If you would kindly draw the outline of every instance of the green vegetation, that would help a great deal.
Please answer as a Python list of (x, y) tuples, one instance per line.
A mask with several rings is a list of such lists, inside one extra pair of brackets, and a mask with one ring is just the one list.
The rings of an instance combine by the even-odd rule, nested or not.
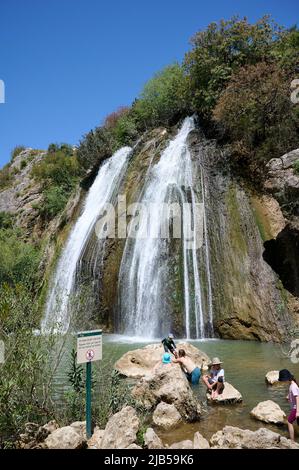
[(81, 171), (77, 157), (72, 147), (66, 144), (56, 145), (58, 144), (50, 144), (46, 155), (42, 160), (33, 167), (32, 174), (35, 179), (42, 183), (43, 191), (43, 201), (38, 207), (39, 213), (46, 222), (50, 220), (63, 210), (71, 193), (78, 182)]
[(11, 153), (11, 161), (13, 162), (16, 157), (22, 152), (26, 149), (26, 147), (22, 145), (19, 145), (15, 147), (14, 148)]
[(293, 167), (296, 174), (299, 174), (299, 160), (298, 160), (294, 163)]
[(105, 158), (122, 145), (131, 145), (140, 133), (161, 125), (168, 126), (175, 123), (182, 117), (196, 113), (200, 119), (200, 124), (207, 132), (225, 143), (230, 143), (232, 150), (232, 161), (239, 172), (256, 181), (262, 179), (264, 167), (268, 160), (299, 146), (299, 109), (290, 101), (290, 83), (295, 76), (299, 55), (299, 32), (296, 26), (287, 31), (266, 16), (251, 25), (246, 18), (242, 19), (235, 17), (227, 21), (222, 20), (218, 23), (211, 23), (206, 29), (195, 34), (191, 41), (192, 47), (186, 54), (182, 64), (168, 66), (147, 83), (140, 95), (129, 108), (122, 108), (108, 117), (102, 127), (97, 128), (86, 135), (81, 142), (78, 151), (78, 158), (84, 169), (95, 167)]

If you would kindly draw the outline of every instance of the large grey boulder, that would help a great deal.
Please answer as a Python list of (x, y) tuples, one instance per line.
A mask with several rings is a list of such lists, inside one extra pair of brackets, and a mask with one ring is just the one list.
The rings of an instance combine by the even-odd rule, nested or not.
[(299, 449), (299, 445), (284, 437), (279, 434), (264, 428), (261, 428), (257, 431), (246, 430), (230, 426), (225, 426), (224, 428), (213, 435), (210, 440), (211, 447), (218, 448), (229, 449), (227, 448), (262, 449), (276, 448), (279, 449)]
[(156, 408), (153, 414), (153, 422), (156, 426), (166, 430), (170, 429), (178, 425), (182, 420), (181, 416), (177, 410), (174, 404), (168, 404), (164, 402), (160, 402)]
[(141, 378), (132, 391), (133, 398), (148, 410), (154, 409), (158, 403), (163, 402), (174, 405), (184, 420), (189, 421), (194, 421), (200, 418), (200, 406), (192, 391), (184, 374), (178, 364), (165, 365), (161, 364), (152, 374)]
[[(150, 344), (141, 349), (137, 349), (126, 353), (116, 362), (115, 367), (116, 370), (123, 375), (130, 378), (140, 378), (151, 374), (154, 367), (161, 359), (164, 352), (163, 346), (160, 344)], [(206, 370), (207, 366), (210, 361), (209, 357), (203, 352), (192, 345), (187, 343), (177, 343), (177, 349), (181, 348), (185, 350), (187, 355), (190, 356), (194, 363), (204, 370)]]
[(161, 440), (152, 428), (148, 428), (145, 433), (144, 436), (144, 442), (147, 448), (150, 449), (162, 449), (164, 448), (163, 444)]
[(54, 431), (46, 438), (45, 443), (48, 449), (77, 449), (81, 448), (85, 446), (85, 441), (82, 437), (82, 434), (77, 432), (73, 427), (69, 426), (65, 426)]
[(211, 394), (207, 392), (207, 397), (208, 401), (212, 403), (225, 404), (229, 404), (238, 403), (242, 402), (242, 396), (240, 392), (228, 382), (225, 382), (223, 393), (217, 396), (218, 397), (212, 400)]
[(122, 410), (112, 416), (109, 420), (106, 426), (101, 442), (101, 449), (122, 449), (127, 448), (136, 441), (136, 435), (139, 428), (140, 423), (136, 412), (133, 408), (129, 406), (125, 406)]
[(261, 402), (255, 407), (251, 410), (250, 415), (259, 420), (268, 423), (278, 424), (283, 424), (284, 420), (286, 416), (284, 412), (280, 407), (280, 406), (271, 400), (267, 400), (262, 402)]

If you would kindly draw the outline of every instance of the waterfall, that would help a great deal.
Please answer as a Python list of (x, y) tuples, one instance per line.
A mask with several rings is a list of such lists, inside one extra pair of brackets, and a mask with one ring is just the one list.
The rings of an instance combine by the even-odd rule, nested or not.
[[(204, 307), (202, 282), (195, 238), (193, 246), (188, 245), (188, 239), (192, 226), (195, 232), (197, 220), (195, 216), (197, 198), (196, 183), (194, 179), (194, 169), (187, 143), (189, 132), (195, 128), (194, 119), (189, 117), (184, 122), (178, 133), (161, 155), (159, 162), (151, 167), (139, 201), (144, 206), (155, 205), (155, 212), (150, 214), (150, 232), (156, 234), (161, 232), (164, 214), (161, 206), (166, 203), (171, 204), (177, 201), (182, 208), (182, 239), (181, 244), (183, 277), (183, 285), (185, 334), (187, 338), (194, 337), (205, 337)], [(162, 237), (144, 236), (146, 232), (148, 223), (148, 215), (146, 211), (140, 211), (135, 236), (127, 238), (122, 258), (119, 275), (119, 314), (121, 329), (128, 335), (146, 337), (156, 337), (167, 333), (172, 324), (167, 299), (166, 288), (169, 284), (171, 269), (169, 262), (169, 241)], [(205, 268), (205, 273), (209, 278), (210, 274)], [(204, 242), (208, 242), (206, 233)], [(200, 194), (203, 198), (203, 187)], [(210, 294), (210, 283), (207, 290)]]
[(45, 314), (41, 326), (42, 333), (53, 329), (62, 333), (67, 331), (69, 327), (71, 318), (71, 297), (75, 292), (77, 267), (85, 248), (92, 233), (98, 218), (101, 214), (106, 203), (110, 202), (115, 193), (119, 187), (126, 169), (131, 149), (130, 147), (124, 147), (119, 150), (110, 158), (105, 161), (100, 168), (93, 184), (89, 190), (82, 213), (75, 224), (69, 236), (68, 240), (57, 265), (56, 272), (51, 284), (46, 306)]

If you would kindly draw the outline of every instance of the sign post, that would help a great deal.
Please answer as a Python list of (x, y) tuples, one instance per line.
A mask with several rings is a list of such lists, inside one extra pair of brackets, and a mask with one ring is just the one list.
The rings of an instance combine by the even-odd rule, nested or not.
[(97, 361), (102, 359), (102, 330), (93, 330), (91, 331), (85, 331), (77, 333), (77, 363), (80, 364), (86, 363), (86, 434), (88, 439), (92, 436), (91, 397), (92, 373), (92, 362)]

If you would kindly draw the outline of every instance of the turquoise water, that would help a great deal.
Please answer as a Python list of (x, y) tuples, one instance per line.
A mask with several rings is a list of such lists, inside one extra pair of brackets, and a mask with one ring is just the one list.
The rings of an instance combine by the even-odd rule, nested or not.
[[(256, 430), (261, 427), (266, 427), (287, 436), (286, 426), (279, 427), (260, 422), (250, 417), (250, 410), (260, 402), (270, 399), (278, 403), (288, 415), (289, 405), (285, 398), (287, 391), (287, 386), (283, 384), (267, 386), (265, 380), (265, 374), (270, 370), (278, 370), (286, 367), (299, 379), (299, 364), (293, 364), (281, 345), (269, 343), (223, 340), (216, 340), (206, 340), (190, 341), (190, 343), (210, 356), (218, 356), (223, 361), (224, 365), (226, 380), (239, 390), (243, 397), (243, 403), (234, 405), (207, 405), (205, 397), (205, 386), (201, 384), (193, 389), (202, 402), (203, 414), (200, 423), (186, 424), (175, 430), (167, 433), (159, 433), (165, 442), (171, 443), (184, 439), (192, 438), (194, 433), (198, 430), (207, 438), (226, 425), (237, 426), (246, 429)], [(151, 340), (146, 343), (141, 341), (129, 340), (120, 336), (112, 335), (105, 335), (103, 346), (103, 359), (116, 361), (127, 351), (139, 348), (156, 341)], [(56, 379), (59, 387), (64, 388), (66, 379), (65, 368), (61, 367)], [(297, 440), (299, 437), (299, 433), (297, 429)]]

